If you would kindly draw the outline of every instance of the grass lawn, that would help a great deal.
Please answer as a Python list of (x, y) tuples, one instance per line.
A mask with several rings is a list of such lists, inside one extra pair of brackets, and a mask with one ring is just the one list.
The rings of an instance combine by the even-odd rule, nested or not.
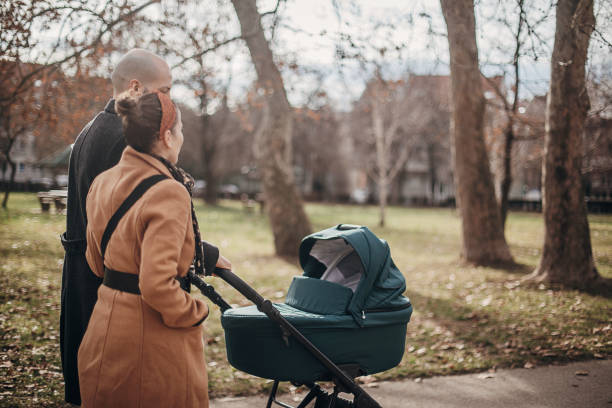
[[(413, 319), (409, 325), (404, 359), (398, 367), (367, 380), (394, 379), (479, 371), (501, 367), (530, 367), (540, 364), (597, 358), (609, 358), (612, 354), (612, 300), (573, 291), (559, 291), (522, 284), (521, 279), (537, 265), (543, 240), (543, 221), (539, 214), (511, 213), (507, 223), (507, 238), (516, 261), (523, 265), (511, 271), (462, 265), (458, 258), (460, 247), (460, 220), (451, 209), (425, 209), (389, 208), (387, 228), (377, 228), (377, 209), (373, 207), (309, 204), (307, 210), (315, 231), (343, 222), (366, 225), (389, 242), (393, 259), (407, 279), (407, 293), (414, 306)], [(0, 211), (0, 406), (63, 406), (62, 376), (60, 367), (58, 322), (63, 251), (58, 237), (65, 227), (64, 215), (41, 214), (35, 194), (11, 194), (8, 211)], [(198, 201), (196, 208), (204, 238), (220, 247), (223, 254), (233, 262), (234, 270), (263, 295), (275, 301), (282, 301), (293, 275), (302, 273), (296, 264), (275, 257), (267, 220), (257, 212), (246, 212), (240, 203), (225, 201), (218, 207), (207, 207)], [(227, 364), (219, 311), (214, 309), (206, 323), (207, 357), (211, 396), (235, 395), (259, 392), (270, 387), (270, 382), (237, 371)], [(612, 216), (590, 216), (590, 224), (595, 260), (601, 274), (612, 279)], [(206, 278), (233, 305), (249, 304), (235, 290), (220, 280)]]

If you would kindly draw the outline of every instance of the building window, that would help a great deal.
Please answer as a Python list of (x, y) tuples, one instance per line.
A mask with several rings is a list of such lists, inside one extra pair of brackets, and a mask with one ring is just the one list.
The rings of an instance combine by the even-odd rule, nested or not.
[(23, 173), (25, 170), (25, 164), (21, 162), (17, 164), (17, 172), (19, 173)]

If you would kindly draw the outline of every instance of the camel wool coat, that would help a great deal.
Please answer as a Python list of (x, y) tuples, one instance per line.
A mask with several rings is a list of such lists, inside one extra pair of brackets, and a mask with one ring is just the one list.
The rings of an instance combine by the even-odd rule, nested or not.
[[(165, 166), (155, 158), (127, 146), (118, 165), (100, 174), (94, 181), (88, 195), (86, 208), (88, 216), (86, 258), (93, 272), (100, 277), (104, 277), (104, 267), (121, 272), (139, 274), (140, 295), (120, 291), (101, 285), (98, 291), (98, 298), (78, 353), (78, 368), (82, 403), (85, 408), (104, 407), (208, 407), (208, 391), (206, 365), (203, 347), (203, 332), (201, 324), (208, 314), (208, 308), (205, 303), (182, 290), (175, 278), (186, 274), (194, 256), (194, 238), (191, 216), (190, 197), (185, 187), (173, 179)], [(133, 206), (120, 221), (108, 244), (103, 262), (100, 250), (101, 237), (110, 218), (125, 199), (144, 178), (161, 173), (169, 177), (150, 188)]]

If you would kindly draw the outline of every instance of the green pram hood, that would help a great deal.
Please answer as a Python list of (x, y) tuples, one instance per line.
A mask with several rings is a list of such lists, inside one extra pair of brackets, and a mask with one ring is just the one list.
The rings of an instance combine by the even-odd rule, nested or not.
[(300, 246), (299, 255), (301, 265), (304, 271), (303, 276), (320, 279), (329, 266), (324, 263), (312, 253), (317, 242), (341, 239), (352, 248), (357, 255), (363, 268), (359, 281), (354, 283), (353, 288), (354, 292), (346, 310), (360, 327), (364, 325), (363, 316), (370, 311), (389, 311), (410, 306), (410, 301), (402, 295), (406, 288), (405, 279), (392, 260), (387, 242), (379, 238), (366, 227), (345, 224), (341, 224), (312, 234), (304, 238)]

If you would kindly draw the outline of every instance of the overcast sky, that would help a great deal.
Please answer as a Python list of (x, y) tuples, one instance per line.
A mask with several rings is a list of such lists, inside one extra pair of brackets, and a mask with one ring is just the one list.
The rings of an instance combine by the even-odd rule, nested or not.
[[(325, 91), (329, 102), (337, 109), (347, 110), (363, 91), (365, 83), (377, 65), (388, 79), (404, 78), (409, 74), (448, 74), (448, 50), (445, 25), (438, 0), (288, 0), (280, 3), (278, 22), (272, 38), (272, 48), (277, 60), (283, 62), (282, 73), (290, 102), (295, 106), (303, 106), (317, 88)], [(507, 20), (511, 27), (515, 27), (517, 15), (512, 0), (476, 0), (477, 38), (481, 68), (486, 75), (500, 74), (511, 60), (513, 42), (510, 29), (499, 20)], [(536, 30), (539, 39), (532, 50), (521, 58), (522, 97), (545, 93), (547, 89), (554, 35), (554, 9), (550, 13), (548, 0), (524, 0), (529, 7), (528, 17), (532, 21), (543, 20)], [(247, 49), (240, 40), (207, 55), (205, 60), (210, 70), (209, 78), (213, 87), (219, 89), (229, 86), (231, 100), (240, 103), (255, 80), (255, 74)], [(212, 31), (223, 33), (220, 38), (228, 38), (240, 34), (239, 25), (230, 1), (212, 0), (203, 1), (189, 0), (187, 6), (182, 6), (188, 17), (183, 26), (190, 28), (198, 28), (210, 24)], [(598, 30), (591, 41), (590, 58), (591, 71), (607, 73), (608, 81), (612, 76), (612, 52), (609, 42), (612, 38), (612, 0), (597, 0), (595, 6)], [(195, 104), (193, 90), (178, 83), (173, 90), (173, 97)], [(195, 65), (188, 63), (172, 71), (176, 79), (183, 79), (194, 71)], [(148, 6), (145, 12), (147, 16), (161, 18), (162, 10), (167, 4)], [(338, 58), (338, 49), (349, 53), (358, 50), (365, 62), (361, 63), (353, 58)], [(271, 11), (275, 6), (276, 0), (258, 0), (259, 12)], [(179, 37), (185, 34), (180, 31), (162, 33), (167, 39), (179, 41)], [(109, 58), (108, 68), (120, 58), (120, 53), (114, 53)], [(265, 27), (271, 27), (273, 16), (265, 16), (263, 22)], [(144, 45), (127, 41), (121, 45), (127, 48)], [(173, 66), (178, 60), (169, 55), (168, 62)], [(377, 51), (384, 47), (388, 49), (383, 56)], [(150, 36), (160, 35), (154, 30), (150, 30)], [(348, 35), (356, 48), (350, 48)], [(602, 35), (608, 40), (607, 44), (600, 39)], [(219, 20), (218, 15), (224, 15), (225, 19)], [(100, 75), (109, 75), (107, 70)]]
[[(336, 0), (289, 0), (280, 5), (278, 24), (274, 34), (272, 45), (276, 58), (287, 63), (295, 62), (298, 68), (282, 70), (290, 102), (295, 106), (303, 105), (314, 90), (320, 87), (326, 91), (332, 104), (338, 109), (349, 109), (352, 101), (359, 97), (366, 81), (377, 63), (387, 77), (396, 79), (409, 74), (448, 74), (448, 50), (446, 29), (438, 1), (430, 0), (399, 1), (395, 0)], [(502, 73), (503, 65), (511, 60), (512, 39), (510, 30), (497, 20), (501, 18), (508, 20), (511, 25), (516, 24), (515, 11), (510, 0), (480, 0), (476, 10), (479, 57), (483, 72), (490, 75)], [(546, 0), (528, 0), (531, 21), (539, 20), (547, 14), (551, 15), (536, 28), (539, 38), (533, 52), (528, 52), (522, 59), (520, 75), (524, 81), (521, 96), (526, 97), (547, 92), (554, 33), (554, 8), (551, 14)], [(221, 84), (231, 75), (231, 96), (239, 101), (255, 78), (248, 54), (243, 44), (234, 44), (224, 50), (232, 55), (232, 61), (227, 63), (218, 55), (210, 55), (210, 65), (217, 67), (214, 80)], [(612, 69), (611, 50), (600, 41), (592, 40), (591, 61), (599, 69)], [(368, 62), (363, 65), (353, 59), (340, 60), (337, 56), (337, 48), (349, 44), (341, 38), (348, 33)], [(612, 6), (604, 2), (596, 2), (600, 30), (608, 39), (612, 38), (609, 21), (602, 21), (602, 16), (611, 16)], [(260, 12), (272, 10), (277, 0), (259, 0), (258, 5)], [(382, 58), (375, 50), (385, 46), (392, 50), (397, 44), (401, 51), (387, 53)], [(231, 33), (240, 32), (234, 15), (226, 30)], [(271, 17), (266, 17), (264, 24), (271, 25)], [(177, 96), (185, 91), (176, 89)]]

